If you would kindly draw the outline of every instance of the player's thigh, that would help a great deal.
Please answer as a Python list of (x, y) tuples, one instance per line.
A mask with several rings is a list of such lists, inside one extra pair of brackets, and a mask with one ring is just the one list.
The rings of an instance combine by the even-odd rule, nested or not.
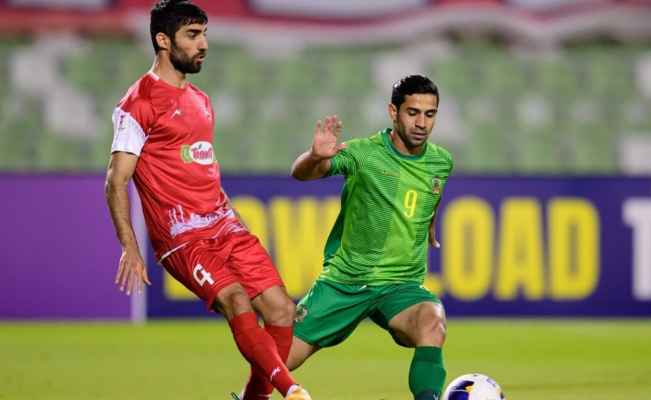
[(373, 306), (373, 294), (360, 285), (345, 285), (321, 281), (317, 281), (307, 294), (297, 305), (294, 335), (306, 343), (321, 348), (337, 345), (343, 341), (351, 334), (361, 321), (369, 315)]
[(226, 262), (230, 249), (228, 243), (219, 243), (213, 240), (196, 240), (175, 251), (162, 261), (164, 268), (178, 281), (203, 301), (209, 310), (211, 309), (218, 293), (223, 289), (237, 282), (238, 278), (226, 268)]
[[(394, 340), (400, 345), (410, 347), (425, 345), (442, 345), (445, 322), (445, 316), (444, 309), (440, 301), (436, 296), (420, 285), (408, 283), (407, 284), (397, 285), (391, 288), (378, 304), (377, 308), (371, 316), (374, 322), (390, 332)], [(435, 332), (443, 328), (443, 332)]]
[(228, 235), (224, 240), (232, 243), (232, 249), (229, 255), (226, 265), (232, 275), (236, 277), (238, 281), (244, 288), (251, 299), (254, 299), (267, 290), (275, 286), (283, 286), (281, 278), (268, 253), (260, 243), (257, 237), (247, 232), (242, 232)]

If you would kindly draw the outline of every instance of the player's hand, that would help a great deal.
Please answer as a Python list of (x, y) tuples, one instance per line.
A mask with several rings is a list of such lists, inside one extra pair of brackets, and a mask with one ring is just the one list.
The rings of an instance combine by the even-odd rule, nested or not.
[(333, 157), (340, 151), (347, 146), (343, 143), (337, 143), (342, 129), (342, 123), (337, 116), (327, 116), (324, 121), (317, 121), (314, 136), (310, 157), (319, 160), (329, 159)]
[(151, 285), (145, 265), (137, 246), (123, 248), (122, 254), (120, 258), (119, 265), (115, 280), (115, 284), (118, 285), (119, 289), (129, 295), (133, 293), (142, 293), (144, 283)]
[(433, 218), (430, 224), (429, 229), (429, 242), (432, 247), (439, 249), (441, 246), (437, 239), (436, 240), (435, 222), (435, 218)]

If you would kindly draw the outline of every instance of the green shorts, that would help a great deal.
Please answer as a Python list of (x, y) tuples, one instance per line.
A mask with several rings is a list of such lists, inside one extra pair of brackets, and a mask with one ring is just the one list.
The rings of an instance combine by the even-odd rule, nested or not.
[(376, 286), (342, 284), (320, 280), (316, 282), (309, 292), (298, 304), (294, 329), (294, 335), (307, 343), (321, 347), (327, 347), (336, 345), (344, 341), (355, 329), (360, 322), (368, 317), (379, 326), (390, 332), (397, 343), (402, 345), (390, 329), (388, 323), (392, 318), (410, 306), (424, 302), (431, 302), (440, 303), (439, 298), (417, 283), (405, 283)]

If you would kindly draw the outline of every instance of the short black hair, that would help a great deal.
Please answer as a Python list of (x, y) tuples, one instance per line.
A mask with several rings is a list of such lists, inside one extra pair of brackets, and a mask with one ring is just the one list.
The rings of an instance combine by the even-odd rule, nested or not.
[(208, 21), (207, 13), (199, 7), (191, 2), (191, 0), (160, 0), (152, 8), (150, 14), (150, 33), (153, 46), (157, 54), (160, 49), (156, 41), (156, 34), (163, 32), (174, 41), (175, 33), (183, 26), (196, 23), (202, 24), (206, 24)]
[(437, 99), (437, 106), (440, 102), (440, 98), (438, 88), (429, 78), (421, 75), (410, 75), (401, 79), (393, 85), (391, 100), (391, 103), (399, 110), (401, 105), (405, 100), (405, 96), (416, 94), (433, 94)]

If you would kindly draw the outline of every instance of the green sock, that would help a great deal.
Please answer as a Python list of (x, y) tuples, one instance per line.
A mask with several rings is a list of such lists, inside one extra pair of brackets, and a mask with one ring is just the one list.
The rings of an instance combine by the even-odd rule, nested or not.
[(409, 375), (409, 386), (415, 400), (430, 400), (436, 398), (441, 395), (446, 375), (443, 363), (442, 354), (442, 349), (438, 347), (417, 347), (414, 352), (414, 356), (411, 363)]

